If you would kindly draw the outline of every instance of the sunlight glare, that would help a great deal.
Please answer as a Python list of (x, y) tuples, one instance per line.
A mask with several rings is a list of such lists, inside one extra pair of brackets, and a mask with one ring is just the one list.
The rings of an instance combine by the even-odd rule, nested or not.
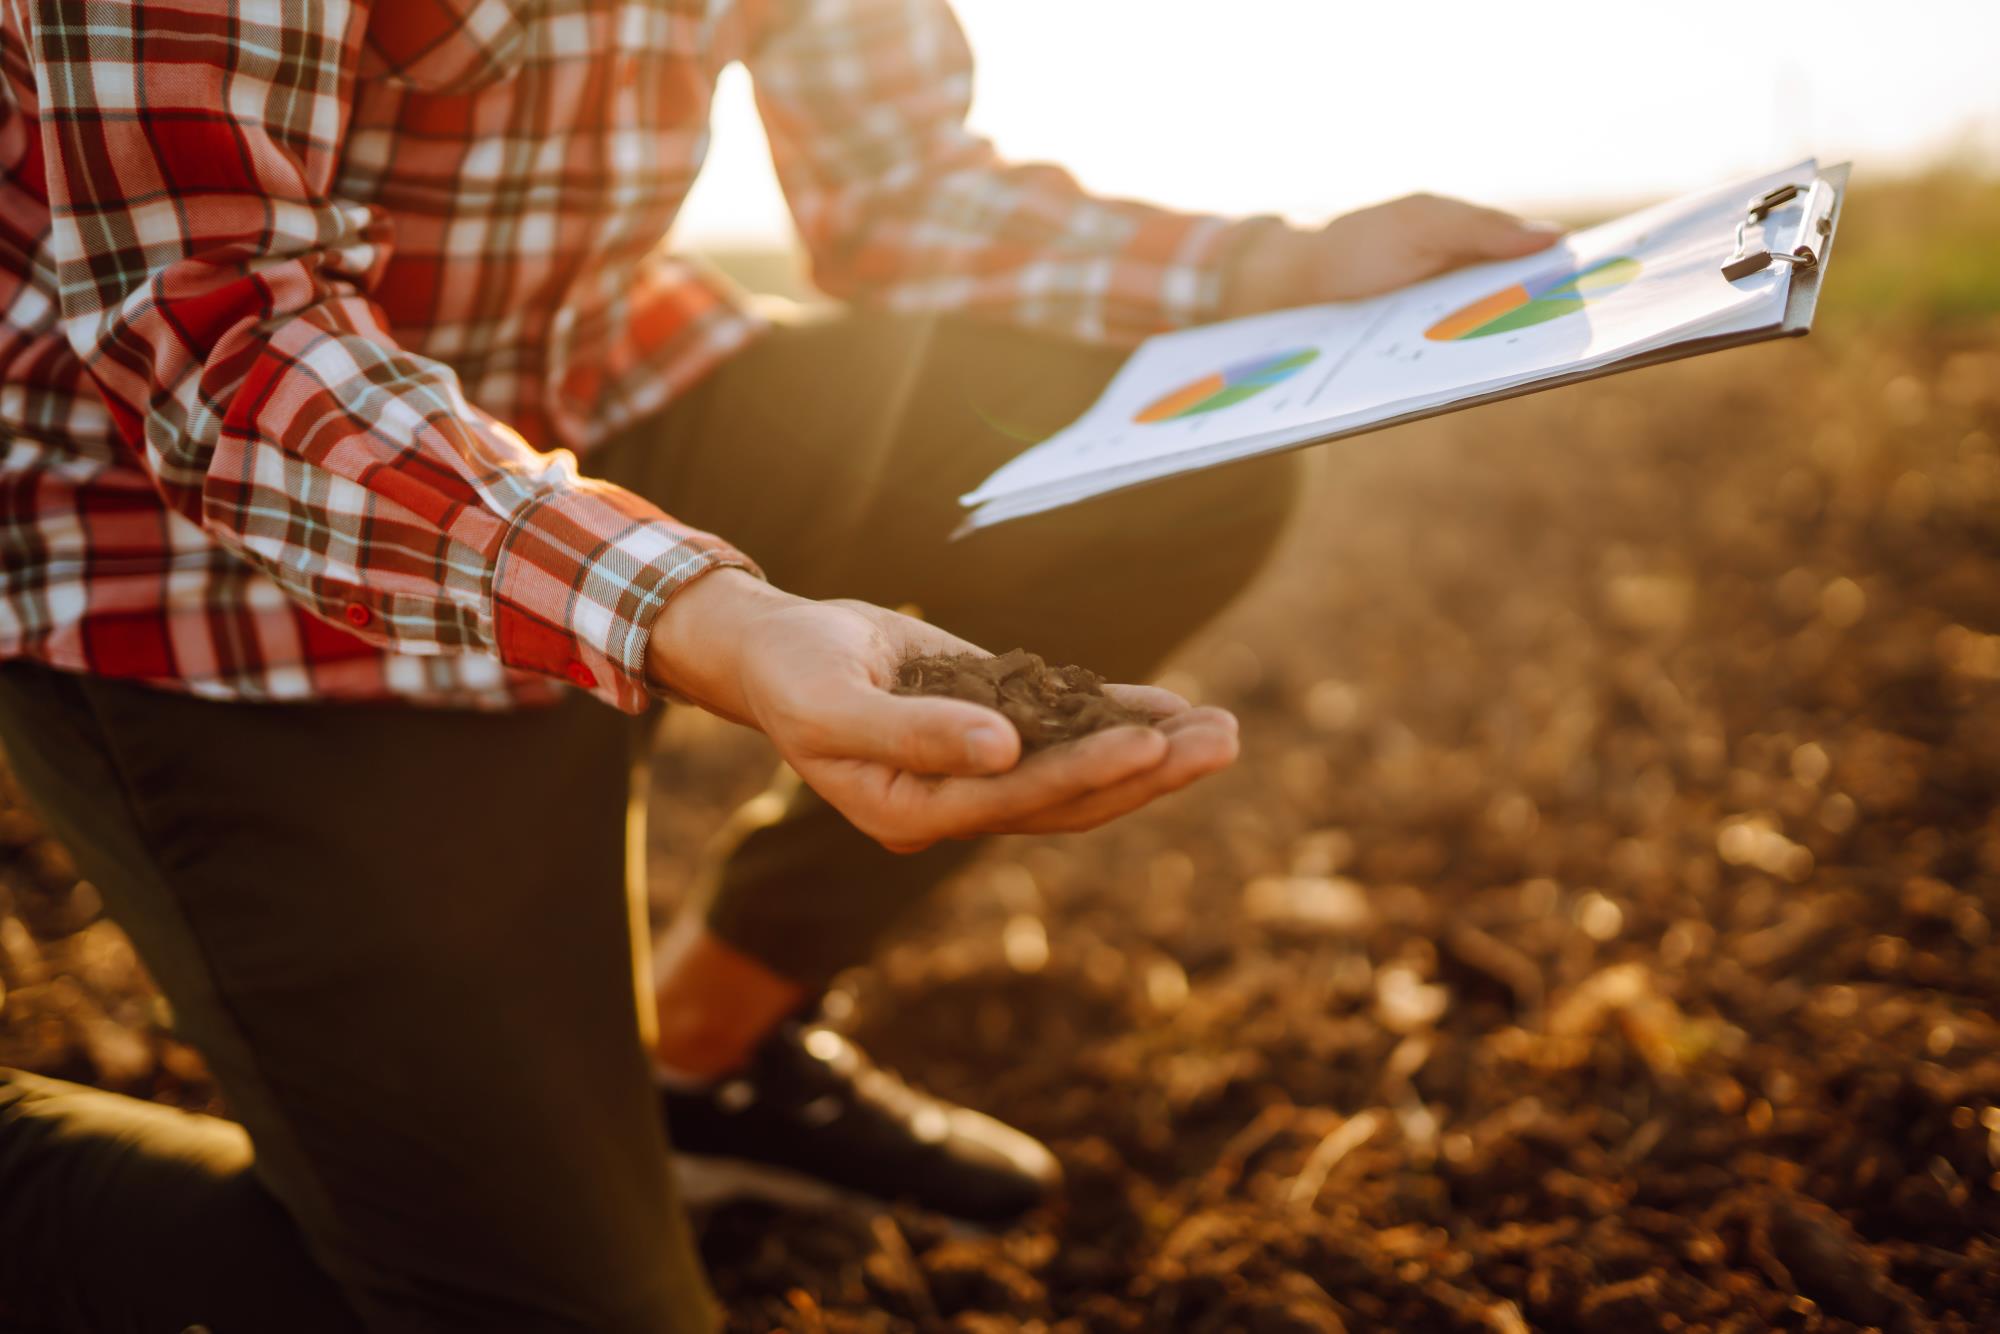
[[(1419, 188), (1457, 194), (1538, 213), (1600, 208), (1693, 188), (1816, 152), (1829, 160), (1852, 155), (1865, 173), (1906, 170), (1949, 156), (2000, 161), (2000, 85), (1991, 68), (2000, 43), (2000, 6), (1989, 0), (1911, 0), (1893, 11), (1843, 0), (1794, 12), (1761, 28), (1745, 25), (1743, 4), (1688, 0), (1669, 9), (1560, 0), (1521, 6), (1457, 3), (1365, 6), (1302, 0), (960, 0), (957, 7), (979, 59), (974, 121), (1014, 160), (1059, 160), (1095, 190), (1200, 210), (1283, 213), (1307, 221)], [(779, 241), (790, 231), (743, 71), (729, 70), (716, 101), (715, 152), (683, 216), (677, 235), (692, 244)]]

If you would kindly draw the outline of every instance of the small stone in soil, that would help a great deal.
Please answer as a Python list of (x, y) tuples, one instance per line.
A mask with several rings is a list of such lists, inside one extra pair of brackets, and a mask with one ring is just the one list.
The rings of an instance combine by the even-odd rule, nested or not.
[(1155, 717), (1104, 694), (1102, 677), (1079, 666), (1050, 666), (1036, 654), (1019, 649), (993, 657), (960, 654), (915, 656), (900, 664), (896, 694), (942, 696), (966, 700), (1000, 711), (1016, 726), (1026, 754), (1120, 725), (1153, 726)]

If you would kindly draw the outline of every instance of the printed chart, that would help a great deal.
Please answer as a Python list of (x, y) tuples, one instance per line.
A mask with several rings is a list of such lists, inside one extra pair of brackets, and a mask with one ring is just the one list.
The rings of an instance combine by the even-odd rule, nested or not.
[(1254, 396), (1290, 378), (1321, 355), (1316, 348), (1302, 348), (1239, 362), (1187, 383), (1150, 403), (1132, 418), (1137, 424), (1153, 424), (1197, 416), (1225, 408)]
[(1700, 339), (1751, 341), (1788, 332), (1789, 274), (1773, 270), (1735, 283), (1721, 273), (1747, 200), (1804, 178), (1813, 182), (1795, 206), (1764, 218), (1765, 245), (1797, 235), (1815, 211), (1823, 224), (1831, 218), (1832, 197), (1809, 162), (1652, 207), (1561, 239), (1560, 248), (1452, 272), (1375, 297), (1281, 309), (1159, 334), (1135, 349), (1092, 406), (1054, 435), (1017, 453), (961, 498), (969, 531), (1235, 460), (1355, 435), (1391, 423), (1546, 387), (1696, 347)]
[(1522, 281), (1462, 307), (1429, 327), (1423, 335), (1429, 340), (1442, 342), (1474, 339), (1521, 329), (1583, 310), (1586, 304), (1626, 285), (1638, 276), (1643, 265), (1636, 259), (1620, 256), (1603, 259), (1580, 270), (1559, 270)]

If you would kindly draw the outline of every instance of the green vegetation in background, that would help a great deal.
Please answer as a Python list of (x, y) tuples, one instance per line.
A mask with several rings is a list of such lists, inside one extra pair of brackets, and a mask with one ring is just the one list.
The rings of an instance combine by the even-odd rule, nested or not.
[(1821, 307), (1831, 320), (1887, 317), (1921, 323), (1951, 323), (2000, 313), (2000, 181), (1972, 169), (1937, 168), (1918, 177), (1876, 185), (1864, 178), (1865, 164), (1856, 167), (1859, 180), (1845, 211), (1829, 275), (1828, 301)]

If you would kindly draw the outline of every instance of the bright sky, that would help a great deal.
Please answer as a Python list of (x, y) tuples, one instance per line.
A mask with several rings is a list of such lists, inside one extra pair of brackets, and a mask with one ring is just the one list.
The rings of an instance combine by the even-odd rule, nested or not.
[[(1349, 0), (957, 0), (979, 63), (974, 121), (1012, 158), (1061, 161), (1097, 191), (1222, 212), (1283, 212), (1305, 221), (1420, 188), (1532, 210), (1652, 198), (1779, 166), (1804, 155), (1855, 159), (1862, 180), (1960, 152), (2000, 164), (2000, 0), (1826, 0), (1809, 5), (1683, 0), (1669, 5), (1560, 0), (1353, 3)], [(714, 152), (677, 231), (684, 243), (779, 239), (789, 231), (743, 71), (730, 70), (717, 101)]]

